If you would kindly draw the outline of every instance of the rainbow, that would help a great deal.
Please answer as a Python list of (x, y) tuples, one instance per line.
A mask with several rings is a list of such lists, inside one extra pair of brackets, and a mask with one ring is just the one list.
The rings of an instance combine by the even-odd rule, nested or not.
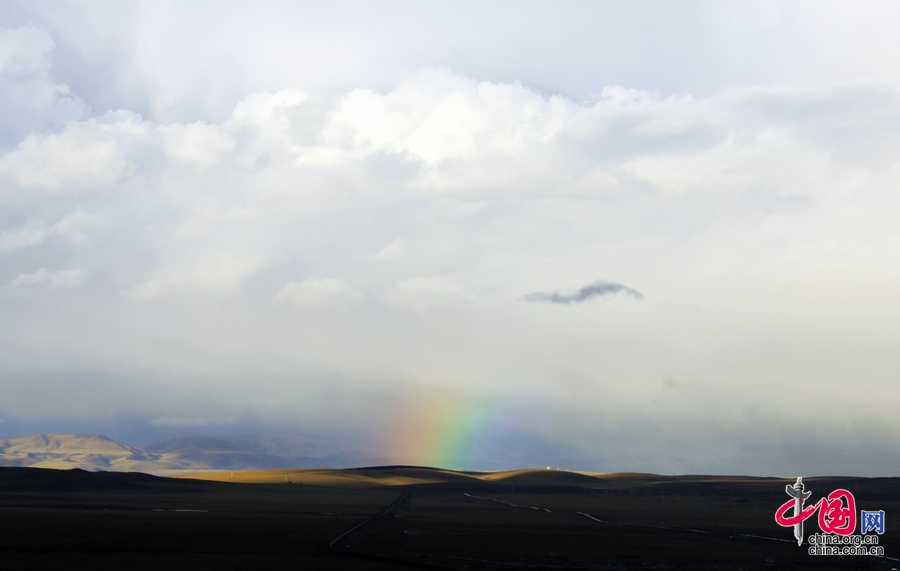
[(395, 425), (386, 447), (387, 456), (399, 464), (419, 465), (453, 469), (474, 469), (486, 452), (484, 439), (486, 428), (498, 418), (498, 407), (486, 399), (476, 402), (460, 398), (445, 397), (406, 406), (401, 422)]

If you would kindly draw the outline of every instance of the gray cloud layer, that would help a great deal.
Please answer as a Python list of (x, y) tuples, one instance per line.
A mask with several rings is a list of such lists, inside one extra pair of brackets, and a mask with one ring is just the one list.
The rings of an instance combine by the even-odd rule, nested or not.
[(557, 292), (535, 292), (525, 295), (524, 300), (531, 303), (537, 303), (542, 302), (556, 304), (576, 304), (585, 302), (595, 298), (607, 295), (616, 294), (621, 292), (638, 299), (642, 299), (643, 295), (635, 289), (630, 288), (618, 283), (603, 281), (597, 281), (580, 288), (576, 291), (564, 294)]
[[(895, 473), (900, 467), (898, 409), (900, 286), (900, 186), (900, 61), (893, 46), (900, 33), (899, 4), (715, 2), (675, 8), (666, 3), (400, 3), (390, 5), (267, 3), (0, 2), (0, 415), (4, 431), (51, 429), (101, 432), (115, 425), (138, 441), (190, 431), (298, 430), (332, 437), (379, 438), (382, 454), (433, 461), (407, 435), (441, 435), (441, 427), (471, 426), (471, 441), (491, 446), (470, 468), (517, 446), (503, 434), (581, 459), (572, 468), (773, 472), (797, 441), (835, 461), (831, 473)], [(634, 303), (639, 292), (620, 284), (599, 282), (572, 293), (547, 291), (547, 275), (561, 284), (583, 284), (586, 276), (610, 276), (636, 286), (654, 302)], [(571, 304), (605, 294), (604, 301), (561, 312), (521, 302), (524, 291), (537, 302)], [(779, 397), (786, 392), (810, 395), (801, 410)], [(758, 450), (789, 450), (760, 465)]]

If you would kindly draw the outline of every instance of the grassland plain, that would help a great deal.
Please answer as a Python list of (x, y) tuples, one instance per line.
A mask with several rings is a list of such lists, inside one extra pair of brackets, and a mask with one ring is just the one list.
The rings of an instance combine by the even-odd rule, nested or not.
[[(645, 474), (586, 474), (549, 470), (478, 473), (411, 467), (382, 467), (345, 470), (283, 470), (210, 472), (165, 479), (136, 473), (96, 473), (25, 468), (0, 468), (0, 569), (259, 569), (288, 565), (296, 569), (677, 569), (891, 569), (898, 566), (894, 559), (850, 556), (814, 557), (791, 540), (791, 530), (776, 525), (773, 512), (787, 499), (783, 489), (789, 479), (703, 476), (668, 477)], [(900, 556), (900, 543), (891, 518), (900, 511), (900, 478), (805, 478), (814, 499), (841, 487), (854, 493), (859, 509), (886, 511), (887, 529), (880, 539), (888, 557)], [(817, 531), (814, 518), (807, 523), (807, 533)]]

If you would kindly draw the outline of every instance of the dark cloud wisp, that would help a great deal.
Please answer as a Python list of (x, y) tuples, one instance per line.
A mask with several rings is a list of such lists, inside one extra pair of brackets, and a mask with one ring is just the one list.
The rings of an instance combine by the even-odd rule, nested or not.
[(641, 300), (644, 296), (636, 290), (618, 283), (602, 281), (597, 281), (582, 287), (576, 291), (564, 294), (559, 292), (535, 292), (528, 294), (524, 297), (525, 301), (531, 303), (574, 304), (586, 302), (594, 298), (623, 292), (628, 295)]

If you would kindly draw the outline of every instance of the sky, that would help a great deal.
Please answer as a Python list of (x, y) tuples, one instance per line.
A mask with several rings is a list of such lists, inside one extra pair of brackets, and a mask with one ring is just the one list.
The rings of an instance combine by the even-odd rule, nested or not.
[(896, 475), (900, 465), (900, 263), (900, 5), (889, 2), (418, 2), (9, 2), (0, 5), (0, 434), (47, 431), (99, 433), (138, 444), (189, 434), (299, 433), (365, 448), (395, 462), (478, 469), (552, 466), (578, 470), (769, 475)]

